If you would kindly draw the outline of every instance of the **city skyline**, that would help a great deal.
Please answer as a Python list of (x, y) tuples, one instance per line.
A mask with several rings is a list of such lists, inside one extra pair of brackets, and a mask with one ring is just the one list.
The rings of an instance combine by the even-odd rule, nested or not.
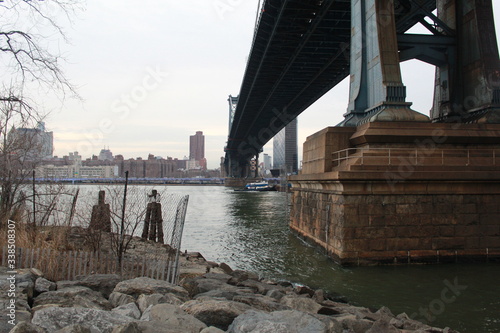
[[(109, 146), (125, 155), (146, 158), (149, 152), (162, 156), (186, 156), (189, 151), (188, 136), (198, 129), (203, 129), (205, 137), (205, 154), (209, 169), (218, 168), (227, 139), (228, 112), (227, 95), (238, 95), (252, 42), (258, 1), (222, 1), (226, 6), (215, 6), (221, 1), (209, 2), (198, 0), (183, 2), (170, 0), (162, 1), (147, 0), (139, 7), (135, 2), (110, 0), (105, 2), (88, 2), (85, 11), (79, 12), (71, 25), (63, 22), (61, 26), (70, 42), (67, 46), (60, 39), (46, 38), (47, 43), (51, 42), (53, 50), (59, 50), (67, 61), (62, 66), (68, 77), (76, 87), (81, 99), (50, 100), (42, 103), (50, 114), (45, 120), (47, 129), (54, 132), (55, 156), (71, 151), (78, 151), (84, 156), (92, 156), (104, 146)], [(334, 126), (342, 120), (348, 104), (348, 77), (343, 82), (326, 94), (299, 116), (298, 140), (299, 164), (302, 159), (302, 145), (306, 138), (327, 126)], [(407, 101), (413, 103), (413, 110), (428, 114), (433, 100), (434, 67), (412, 59), (402, 64), (403, 81), (407, 88)], [(264, 148), (264, 153), (272, 154), (272, 139)], [(495, 17), (500, 20), (499, 4), (494, 2)], [(495, 28), (500, 36), (500, 23)], [(57, 17), (64, 20), (64, 12)]]
[[(127, 156), (119, 152), (114, 154), (110, 146), (103, 146), (99, 152), (95, 152), (88, 156), (84, 156), (80, 155), (83, 160), (91, 160), (96, 159), (100, 161), (109, 160), (111, 161), (118, 156), (121, 156), (124, 160), (141, 159), (150, 159), (151, 155), (157, 158), (162, 158), (166, 159), (171, 158), (176, 160), (185, 161), (193, 160), (198, 162), (198, 165), (206, 169), (206, 164), (204, 142), (205, 136), (203, 135), (203, 131), (196, 131), (195, 135), (190, 135), (189, 140), (190, 144), (189, 153), (182, 156), (174, 156), (168, 153), (166, 156), (158, 155), (154, 152), (147, 152), (146, 157), (140, 156)], [(55, 158), (62, 158), (70, 156), (73, 154), (79, 154), (79, 151), (69, 151), (60, 156), (57, 154), (51, 154)], [(50, 132), (51, 136), (54, 133)], [(219, 168), (217, 167), (213, 169)]]

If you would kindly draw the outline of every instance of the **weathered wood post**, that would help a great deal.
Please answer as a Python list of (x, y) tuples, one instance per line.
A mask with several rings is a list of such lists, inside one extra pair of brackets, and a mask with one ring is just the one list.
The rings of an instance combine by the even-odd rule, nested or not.
[(150, 203), (147, 204), (147, 208), (142, 235), (142, 238), (151, 240), (163, 243), (164, 239), (162, 220), (162, 210), (161, 203), (157, 201), (159, 201), (159, 196), (156, 190), (152, 190), (152, 194), (148, 195)]
[(98, 204), (93, 206), (91, 217), (91, 220), (89, 228), (93, 230), (98, 230), (107, 232), (111, 232), (111, 224), (110, 205), (105, 203), (105, 191), (99, 191)]

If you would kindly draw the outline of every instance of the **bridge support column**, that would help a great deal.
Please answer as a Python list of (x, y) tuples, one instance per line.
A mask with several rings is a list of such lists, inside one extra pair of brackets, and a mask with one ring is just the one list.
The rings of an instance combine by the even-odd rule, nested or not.
[(429, 122), (429, 117), (410, 109), (411, 103), (406, 102), (406, 88), (403, 84), (400, 70), (398, 50), (398, 41), (396, 31), (393, 0), (352, 0), (351, 11), (352, 32), (351, 39), (351, 68), (350, 99), (347, 113), (341, 126), (356, 126), (361, 121), (365, 122), (386, 121), (412, 121)]
[(226, 156), (225, 165), (227, 177), (225, 181), (225, 186), (232, 187), (242, 187), (249, 183), (258, 181), (258, 158), (257, 156), (254, 163), (238, 158), (228, 155), (230, 156)]
[(434, 105), (431, 111), (431, 118), (435, 121), (445, 121), (477, 123), (500, 123), (500, 62), (495, 30), (492, 4), (492, 0), (446, 0), (437, 2), (439, 19), (455, 31), (456, 42), (455, 55), (456, 61), (452, 63), (448, 62), (436, 69), (436, 79)]
[(290, 226), (294, 232), (322, 249), (337, 262), (348, 265), (387, 263), (443, 262), (500, 260), (500, 162), (496, 161), (500, 153), (500, 144), (496, 133), (500, 131), (500, 124), (465, 124), (398, 122), (372, 122), (356, 127), (330, 127), (310, 136), (304, 145), (303, 169), (301, 174), (289, 177), (292, 187)]

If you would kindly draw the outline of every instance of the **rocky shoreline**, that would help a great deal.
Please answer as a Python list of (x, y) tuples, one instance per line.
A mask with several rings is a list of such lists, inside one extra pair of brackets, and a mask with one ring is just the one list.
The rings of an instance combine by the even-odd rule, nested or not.
[(11, 302), (7, 295), (10, 287), (8, 269), (0, 266), (0, 303), (3, 310), (0, 316), (0, 333), (95, 333), (99, 332), (120, 333), (158, 333), (162, 332), (181, 333), (216, 333), (220, 332), (241, 333), (263, 333), (267, 332), (290, 333), (298, 332), (320, 333), (411, 333), (450, 333), (457, 332), (448, 328), (442, 329), (432, 327), (411, 319), (405, 314), (393, 315), (389, 309), (384, 307), (376, 311), (348, 304), (341, 298), (327, 294), (322, 290), (313, 290), (307, 287), (260, 279), (255, 273), (232, 269), (227, 265), (207, 261), (198, 253), (187, 253), (182, 256), (179, 285), (144, 277), (126, 280), (115, 274), (97, 274), (79, 277), (76, 281), (49, 281), (43, 278), (43, 273), (35, 269), (19, 269), (16, 279), (15, 323), (10, 315)]

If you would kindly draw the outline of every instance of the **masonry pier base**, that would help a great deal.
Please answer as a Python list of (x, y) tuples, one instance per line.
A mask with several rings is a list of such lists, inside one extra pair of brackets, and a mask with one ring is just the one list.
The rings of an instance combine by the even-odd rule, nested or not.
[(244, 187), (249, 183), (251, 183), (261, 181), (261, 178), (245, 178), (229, 177), (224, 179), (224, 185), (227, 187)]
[(470, 260), (500, 260), (500, 125), (488, 124), (466, 124), (375, 122), (356, 127), (329, 127), (309, 137), (304, 145), (303, 169), (301, 174), (291, 177), (292, 188), (291, 229), (302, 237), (321, 247), (333, 260), (346, 265), (364, 265), (369, 264), (461, 261)]

